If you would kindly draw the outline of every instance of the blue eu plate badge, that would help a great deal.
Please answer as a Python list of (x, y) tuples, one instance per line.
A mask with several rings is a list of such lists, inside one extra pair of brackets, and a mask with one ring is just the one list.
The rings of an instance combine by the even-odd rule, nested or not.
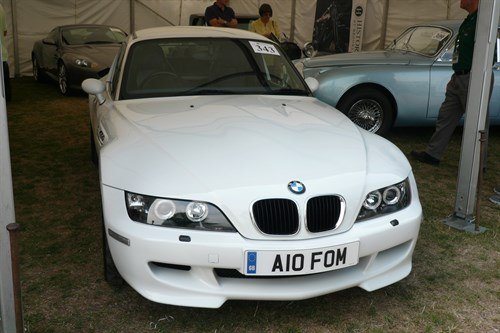
[(245, 273), (250, 274), (256, 274), (257, 258), (257, 252), (253, 251), (248, 251), (247, 254), (247, 266), (246, 268), (247, 272)]

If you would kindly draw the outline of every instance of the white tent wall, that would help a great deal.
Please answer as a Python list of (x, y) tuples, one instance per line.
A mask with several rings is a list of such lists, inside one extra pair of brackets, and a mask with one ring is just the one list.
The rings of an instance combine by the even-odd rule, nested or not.
[[(52, 28), (58, 25), (81, 23), (93, 23), (114, 25), (129, 32), (131, 22), (130, 11), (131, 0), (0, 0), (6, 11), (8, 28), (7, 41), (11, 74), (31, 75), (31, 51), (34, 42), (46, 36)], [(367, 0), (363, 44), (362, 50), (373, 50), (388, 44), (407, 26), (418, 22), (451, 19), (463, 19), (467, 13), (458, 7), (460, 0)], [(136, 30), (158, 26), (179, 25), (188, 25), (190, 14), (203, 14), (207, 6), (212, 4), (215, 0), (134, 0), (134, 12), (133, 23)], [(272, 5), (275, 17), (281, 29), (287, 36), (291, 35), (292, 4), (294, 0), (231, 0), (231, 7), (239, 14), (258, 14), (258, 7), (265, 2)], [(316, 5), (316, 0), (296, 0), (294, 39), (300, 45), (312, 39)], [(15, 62), (13, 40), (12, 10), (11, 5), (15, 5), (15, 19), (17, 30), (19, 68), (16, 72), (14, 66)], [(387, 27), (384, 38), (384, 26)], [(384, 23), (384, 15), (388, 19)]]

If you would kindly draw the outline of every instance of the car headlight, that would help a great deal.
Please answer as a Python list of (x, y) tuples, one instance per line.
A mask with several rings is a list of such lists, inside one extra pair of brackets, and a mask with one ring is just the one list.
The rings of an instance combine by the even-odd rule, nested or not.
[(368, 193), (363, 203), (357, 218), (356, 222), (361, 221), (382, 215), (392, 213), (400, 210), (408, 206), (411, 198), (409, 181), (407, 178), (405, 181), (386, 187)]
[(163, 198), (159, 198), (127, 192), (125, 192), (125, 198), (127, 211), (130, 218), (134, 221), (142, 223), (166, 227), (213, 231), (236, 232), (235, 228), (231, 224), (222, 212), (215, 206), (206, 202), (196, 201), (178, 200)]
[(309, 57), (314, 57), (316, 53), (316, 49), (315, 51), (313, 44), (310, 42), (308, 42), (304, 44), (303, 48), (303, 52), (305, 56), (311, 58)]
[(96, 68), (98, 67), (97, 63), (94, 63), (86, 59), (78, 58), (76, 59), (75, 60), (75, 64), (81, 67), (92, 68)]
[(90, 67), (90, 62), (88, 60), (84, 59), (76, 59), (75, 61), (76, 65), (83, 67)]

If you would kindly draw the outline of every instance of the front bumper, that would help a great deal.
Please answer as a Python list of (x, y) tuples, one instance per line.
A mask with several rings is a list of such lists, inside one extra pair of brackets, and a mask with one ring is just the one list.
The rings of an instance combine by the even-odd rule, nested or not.
[[(117, 269), (130, 286), (146, 298), (156, 302), (184, 306), (219, 308), (227, 299), (266, 300), (296, 300), (309, 298), (356, 286), (372, 291), (396, 282), (407, 276), (411, 270), (411, 260), (422, 218), (422, 209), (418, 200), (414, 199), (411, 205), (402, 211), (379, 218), (357, 223), (348, 232), (312, 239), (287, 241), (249, 240), (236, 233), (196, 231), (152, 226), (130, 221), (126, 211), (123, 191), (102, 185), (103, 211), (109, 246)], [(244, 253), (248, 250), (286, 250), (315, 249), (359, 241), (359, 263), (354, 266), (319, 274), (288, 277), (256, 278), (229, 277), (215, 269), (244, 271)], [(128, 246), (109, 235), (109, 229), (130, 241)], [(179, 236), (190, 236), (190, 242), (180, 241)], [(393, 226), (391, 222), (396, 219), (400, 224)]]

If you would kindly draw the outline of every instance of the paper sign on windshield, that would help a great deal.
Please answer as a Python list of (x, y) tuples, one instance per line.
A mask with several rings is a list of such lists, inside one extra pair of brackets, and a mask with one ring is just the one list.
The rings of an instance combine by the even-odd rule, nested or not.
[(445, 32), (438, 32), (434, 34), (431, 38), (435, 40), (441, 41), (447, 37), (448, 37), (449, 33)]
[(278, 55), (279, 55), (279, 53), (277, 49), (276, 49), (274, 45), (266, 43), (251, 41), (249, 41), (249, 42), (253, 49), (255, 53), (265, 54)]

